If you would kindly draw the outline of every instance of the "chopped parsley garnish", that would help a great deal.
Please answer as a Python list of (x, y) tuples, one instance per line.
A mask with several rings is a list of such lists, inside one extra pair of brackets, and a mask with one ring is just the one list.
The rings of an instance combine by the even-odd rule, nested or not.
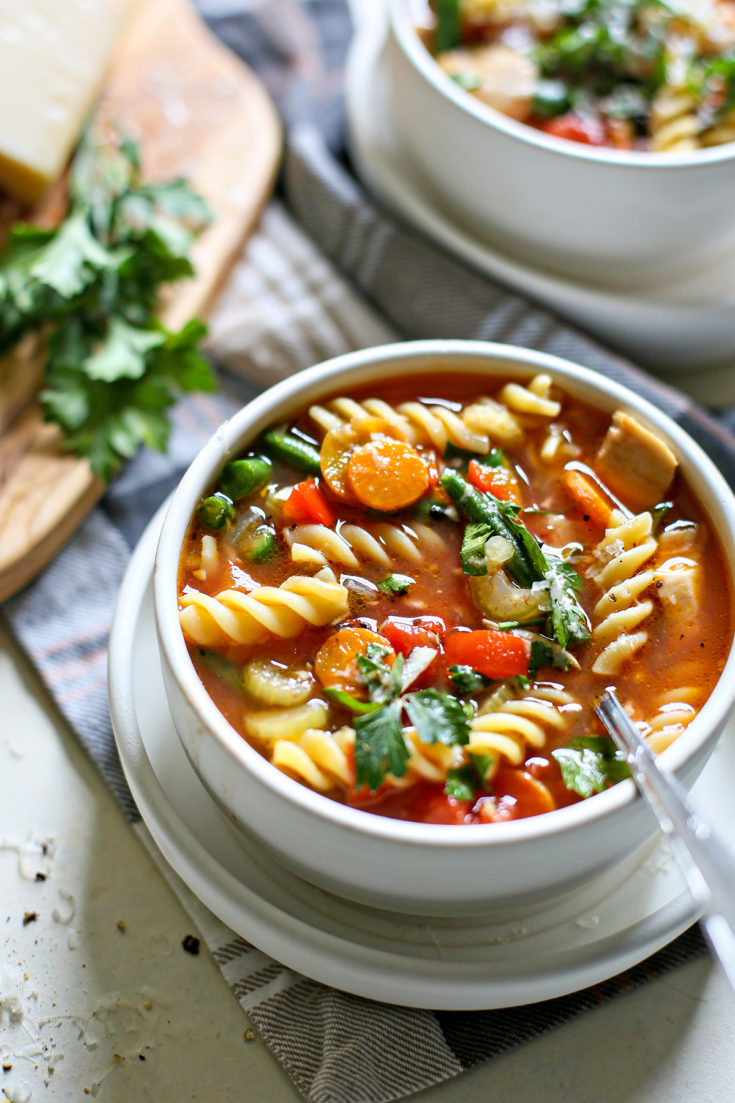
[(574, 738), (569, 746), (553, 750), (552, 755), (559, 765), (565, 786), (585, 798), (601, 791), (631, 775), (627, 761), (609, 736), (579, 736)]
[(356, 659), (359, 670), (368, 693), (369, 700), (374, 703), (383, 704), (393, 700), (400, 694), (401, 676), (404, 662), (403, 655), (398, 654), (392, 667), (382, 661), (389, 653), (389, 649), (378, 644), (368, 643), (365, 655), (357, 655)]
[(381, 580), (377, 584), (378, 588), (384, 593), (390, 596), (400, 596), (406, 594), (411, 586), (415, 584), (415, 580), (410, 576), (398, 573), (394, 573)]
[(356, 784), (358, 788), (366, 784), (371, 791), (378, 789), (388, 773), (398, 778), (405, 774), (410, 756), (402, 732), (402, 717), (405, 710), (421, 741), (428, 744), (465, 745), (469, 739), (469, 721), (472, 715), (472, 708), (451, 695), (430, 688), (403, 695), (400, 691), (404, 656), (398, 655), (391, 668), (383, 660), (389, 652), (386, 648), (370, 644), (365, 655), (357, 656), (357, 662), (369, 699), (368, 703), (359, 702), (342, 691), (338, 698), (333, 690), (329, 695), (360, 714), (354, 719)]
[(567, 651), (554, 642), (537, 636), (531, 643), (528, 676), (532, 682), (539, 670), (549, 667), (562, 670), (569, 670), (573, 664), (572, 658)]
[(469, 665), (452, 665), (449, 669), (449, 675), (453, 683), (460, 694), (468, 695), (478, 691), (492, 684), (492, 679), (482, 674)]
[(493, 757), (486, 755), (470, 755), (469, 762), (461, 766), (448, 771), (444, 792), (458, 801), (471, 801), (479, 794), (492, 794), (492, 786), (484, 780), (494, 763)]
[(181, 180), (151, 184), (142, 179), (137, 145), (123, 140), (117, 148), (102, 147), (87, 137), (74, 158), (69, 184), (70, 209), (67, 216), (55, 231), (18, 223), (13, 226), (0, 260), (0, 351), (9, 350), (31, 331), (41, 334), (45, 341), (45, 384), (41, 398), (46, 419), (59, 425), (64, 434), (64, 448), (88, 459), (94, 472), (107, 482), (142, 443), (163, 452), (167, 445), (170, 428), (167, 412), (180, 392), (214, 390), (214, 377), (198, 349), (207, 327), (192, 319), (178, 331), (167, 331), (154, 317), (161, 286), (194, 274), (188, 254), (195, 237), (211, 217), (204, 202)]
[(356, 784), (358, 788), (365, 785), (372, 791), (378, 790), (388, 772), (398, 779), (406, 773), (409, 759), (409, 752), (403, 737), (401, 720), (402, 706), (400, 700), (394, 700), (368, 715), (358, 717), (355, 721), (355, 752)]

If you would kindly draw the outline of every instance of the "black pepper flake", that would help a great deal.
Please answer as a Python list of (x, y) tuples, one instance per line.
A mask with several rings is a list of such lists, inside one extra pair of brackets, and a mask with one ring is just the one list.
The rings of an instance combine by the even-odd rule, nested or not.
[(117, 928), (121, 933), (125, 933), (127, 928), (124, 920), (118, 920), (116, 924)]
[(141, 1053), (141, 1054), (138, 1055), (138, 1059), (141, 1061), (145, 1061), (146, 1059), (145, 1055)]
[(45, 882), (47, 879), (47, 875), (39, 870), (35, 875), (35, 882)]
[(656, 583), (656, 587), (660, 589), (663, 585), (663, 580), (659, 579)]
[(11, 1063), (3, 1063), (2, 1068), (2, 1072), (6, 1073), (12, 1070), (13, 1067)]
[(37, 911), (25, 911), (22, 922), (23, 927), (27, 926), (38, 919), (38, 915)]
[(185, 952), (186, 952), (195, 956), (199, 954), (200, 948), (200, 939), (190, 934), (186, 935), (181, 944)]
[(590, 515), (588, 514), (584, 514), (583, 517), (584, 522), (589, 522), (590, 520)]

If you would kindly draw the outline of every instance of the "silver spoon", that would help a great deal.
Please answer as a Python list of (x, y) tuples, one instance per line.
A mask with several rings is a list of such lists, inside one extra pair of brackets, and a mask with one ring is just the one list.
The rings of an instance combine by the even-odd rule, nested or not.
[(606, 688), (596, 706), (596, 711), (607, 731), (625, 755), (639, 789), (651, 808), (663, 832), (669, 840), (694, 902), (702, 914), (701, 922), (711, 947), (721, 963), (731, 986), (735, 991), (735, 856), (690, 802), (688, 795), (677, 779), (662, 766), (624, 710), (613, 691)]

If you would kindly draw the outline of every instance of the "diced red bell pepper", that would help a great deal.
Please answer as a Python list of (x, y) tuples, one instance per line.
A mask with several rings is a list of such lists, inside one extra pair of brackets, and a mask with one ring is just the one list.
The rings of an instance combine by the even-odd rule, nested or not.
[(526, 638), (517, 636), (498, 630), (479, 630), (468, 632), (454, 632), (447, 637), (445, 647), (446, 666), (459, 665), (467, 665), (489, 678), (503, 678), (527, 674), (530, 655), (530, 642)]
[(503, 466), (493, 467), (483, 464), (475, 460), (471, 460), (468, 467), (468, 479), (475, 488), (483, 492), (489, 492), (497, 499), (505, 501), (512, 501), (519, 505), (519, 497), (517, 483), (514, 473)]
[(314, 479), (310, 478), (295, 485), (283, 506), (283, 519), (288, 524), (322, 524), (330, 527), (335, 523), (337, 515), (336, 511)]
[(422, 616), (414, 618), (397, 618), (389, 617), (381, 627), (380, 634), (388, 640), (395, 651), (407, 656), (416, 647), (422, 646), (436, 648), (440, 648), (446, 631), (445, 623), (440, 617)]
[(604, 122), (594, 117), (587, 117), (583, 118), (571, 112), (566, 114), (550, 119), (539, 128), (553, 136), (584, 144), (596, 146), (603, 146), (607, 144), (607, 134)]

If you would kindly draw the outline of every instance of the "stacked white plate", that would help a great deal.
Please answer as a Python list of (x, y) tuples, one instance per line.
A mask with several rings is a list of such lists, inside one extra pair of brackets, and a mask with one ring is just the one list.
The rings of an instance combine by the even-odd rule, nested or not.
[[(121, 589), (110, 642), (109, 673), (111, 714), (123, 768), (145, 822), (165, 858), (194, 893), (233, 930), (271, 956), (314, 979), (368, 998), (434, 1009), (477, 1009), (510, 1006), (559, 996), (603, 980), (641, 960), (682, 932), (695, 918), (685, 885), (665, 845), (658, 840), (582, 889), (549, 906), (500, 919), (489, 915), (428, 920), (361, 906), (326, 893), (284, 869), (235, 832), (203, 786), (185, 754), (170, 717), (160, 669), (152, 602), (153, 561), (164, 510), (150, 524), (133, 556)], [(694, 789), (694, 796), (727, 838), (735, 834), (735, 810), (728, 781), (735, 773), (735, 724), (731, 722)]]

